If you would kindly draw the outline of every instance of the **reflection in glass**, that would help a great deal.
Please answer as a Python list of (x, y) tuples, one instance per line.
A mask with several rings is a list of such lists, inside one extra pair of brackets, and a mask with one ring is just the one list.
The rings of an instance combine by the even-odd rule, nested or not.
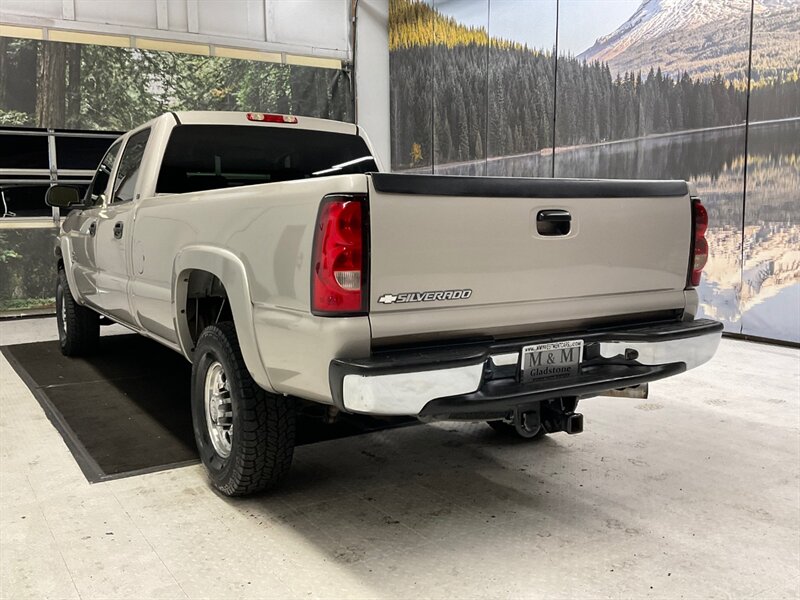
[(741, 295), (742, 333), (763, 337), (800, 342), (800, 118), (767, 125), (751, 125), (748, 143), (747, 186)]

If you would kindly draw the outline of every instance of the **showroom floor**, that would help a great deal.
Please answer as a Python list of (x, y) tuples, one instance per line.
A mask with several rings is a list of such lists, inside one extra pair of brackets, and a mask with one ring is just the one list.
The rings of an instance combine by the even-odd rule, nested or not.
[[(484, 424), (415, 426), (299, 447), (288, 485), (271, 495), (242, 500), (223, 499), (210, 490), (199, 465), (96, 484), (87, 483), (62, 439), (5, 358), (0, 356), (0, 590), (2, 598), (437, 597), (800, 598), (800, 351), (725, 339), (715, 360), (693, 372), (652, 385), (649, 400), (595, 398), (581, 404), (587, 431), (577, 436), (556, 435), (537, 443), (502, 442)], [(54, 319), (0, 321), (0, 345), (53, 338)]]

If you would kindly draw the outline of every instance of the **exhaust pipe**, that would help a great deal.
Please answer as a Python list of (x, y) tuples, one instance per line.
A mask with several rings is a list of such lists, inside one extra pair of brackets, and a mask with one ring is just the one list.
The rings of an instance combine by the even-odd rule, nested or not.
[(580, 413), (573, 413), (568, 415), (564, 419), (564, 431), (568, 434), (572, 435), (577, 434), (583, 432), (583, 415)]
[(603, 396), (628, 398), (647, 399), (649, 392), (649, 387), (648, 383), (640, 384), (641, 385), (607, 391), (602, 393)]

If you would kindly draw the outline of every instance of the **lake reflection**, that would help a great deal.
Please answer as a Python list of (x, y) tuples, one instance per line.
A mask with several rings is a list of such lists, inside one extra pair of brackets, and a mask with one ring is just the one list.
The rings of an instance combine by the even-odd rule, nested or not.
[(751, 127), (748, 146), (747, 189), (745, 208), (744, 245), (741, 294), (741, 318), (742, 332), (751, 335), (800, 342), (800, 119), (793, 122), (767, 127)]
[[(570, 148), (558, 148), (554, 156), (556, 177), (682, 179), (691, 180), (709, 213), (710, 223), (708, 235), (710, 254), (700, 289), (702, 314), (723, 321), (729, 331), (800, 342), (798, 291), (800, 284), (800, 118), (773, 123), (751, 124), (748, 135), (747, 196), (744, 204), (745, 126)], [(539, 153), (449, 165), (436, 165), (436, 173), (456, 175), (548, 176), (552, 168), (553, 154)], [(770, 311), (763, 307), (768, 300)]]

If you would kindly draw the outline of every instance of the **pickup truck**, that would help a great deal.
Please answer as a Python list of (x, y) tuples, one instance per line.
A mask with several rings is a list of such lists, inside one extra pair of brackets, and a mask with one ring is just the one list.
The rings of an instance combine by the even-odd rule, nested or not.
[(687, 182), (474, 177), (381, 173), (365, 133), (356, 125), (312, 118), (261, 113), (171, 112), (119, 137), (104, 157), (84, 198), (72, 187), (52, 186), (47, 203), (68, 210), (57, 243), (57, 319), (61, 349), (68, 356), (88, 354), (97, 347), (100, 323), (116, 322), (174, 349), (192, 362), (191, 400), (196, 444), (213, 486), (227, 495), (247, 494), (276, 485), (289, 469), (293, 453), (297, 406), (306, 401), (323, 405), (328, 419), (342, 412), (383, 416), (408, 415), (423, 420), (487, 421), (498, 433), (532, 439), (556, 432), (578, 433), (584, 428), (577, 401), (599, 395), (645, 397), (648, 382), (683, 372), (710, 360), (720, 341), (722, 324), (697, 318), (699, 281), (707, 256), (707, 213)]

